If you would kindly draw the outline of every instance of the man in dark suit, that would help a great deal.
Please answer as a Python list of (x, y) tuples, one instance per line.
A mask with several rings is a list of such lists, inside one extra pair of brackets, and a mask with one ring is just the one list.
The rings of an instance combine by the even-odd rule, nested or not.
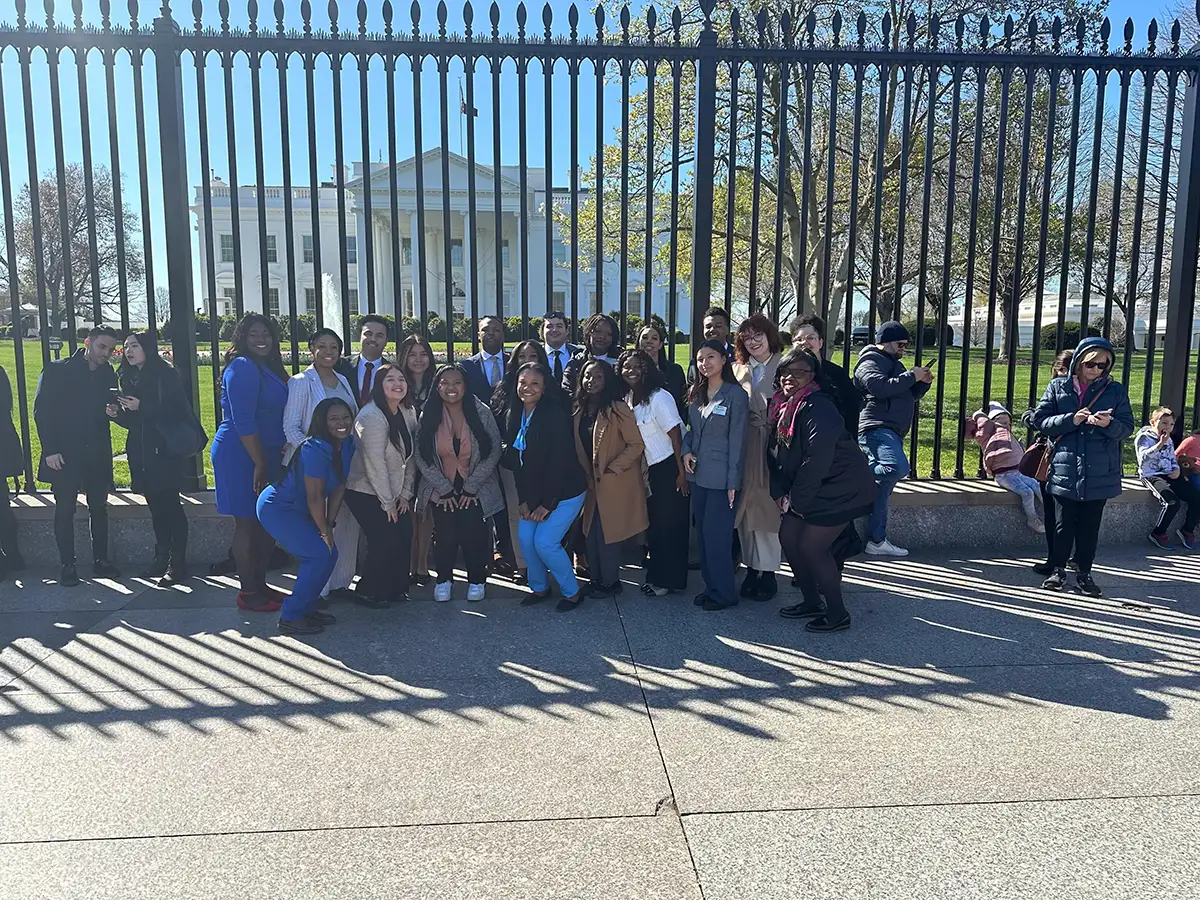
[(55, 502), (55, 535), (62, 567), (60, 585), (69, 586), (80, 584), (75, 563), (74, 517), (78, 493), (85, 493), (90, 518), (94, 574), (100, 577), (119, 578), (119, 571), (107, 560), (108, 538), (107, 498), (113, 482), (113, 464), (108, 411), (116, 408), (117, 377), (109, 362), (118, 339), (114, 330), (100, 325), (90, 331), (83, 347), (66, 359), (50, 363), (40, 377), (33, 411), (42, 451), (38, 480), (51, 483)]
[(571, 359), (581, 348), (568, 342), (568, 330), (567, 321), (563, 312), (551, 311), (544, 316), (541, 332), (551, 371), (556, 382), (562, 382), (564, 372)]
[(495, 385), (502, 381), (507, 370), (507, 359), (504, 347), (503, 321), (497, 316), (485, 316), (478, 321), (478, 333), (481, 351), (462, 360), (460, 364), (466, 373), (467, 386), (471, 393), (486, 404), (490, 402)]
[(370, 400), (375, 374), (381, 366), (390, 362), (383, 354), (389, 339), (389, 329), (387, 321), (379, 315), (369, 314), (362, 318), (360, 326), (360, 352), (356, 355), (339, 359), (335, 366), (335, 370), (346, 378), (353, 389), (360, 408)]

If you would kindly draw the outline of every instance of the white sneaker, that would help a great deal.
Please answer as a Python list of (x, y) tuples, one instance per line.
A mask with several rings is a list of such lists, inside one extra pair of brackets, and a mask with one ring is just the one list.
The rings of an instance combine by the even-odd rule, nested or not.
[(482, 601), (485, 597), (485, 584), (470, 584), (468, 588), (467, 597), (467, 601), (473, 603)]
[(1038, 534), (1045, 534), (1046, 529), (1043, 520), (1034, 517), (1032, 517), (1027, 520), (1028, 527), (1034, 532)]
[(447, 602), (451, 600), (451, 593), (452, 583), (448, 581), (436, 584), (434, 595), (434, 600), (438, 602)]
[(869, 555), (897, 557), (904, 557), (908, 555), (908, 550), (894, 545), (886, 539), (880, 542), (868, 542), (865, 552)]

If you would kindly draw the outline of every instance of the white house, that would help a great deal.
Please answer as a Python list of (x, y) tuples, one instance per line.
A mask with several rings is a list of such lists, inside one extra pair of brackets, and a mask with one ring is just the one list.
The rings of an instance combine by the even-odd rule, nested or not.
[[(521, 281), (520, 183), (517, 167), (501, 166), (498, 176), (489, 165), (475, 167), (476, 225), (472, 232), (468, 219), (468, 167), (465, 158), (448, 152), (449, 184), (443, 189), (441, 148), (423, 153), (424, 220), (418, 221), (416, 158), (398, 163), (393, 174), (386, 163), (354, 164), (346, 180), (346, 245), (339, 247), (336, 184), (327, 181), (320, 186), (318, 228), (313, 228), (308, 188), (292, 187), (292, 220), (296, 267), (297, 309), (314, 313), (317, 281), (325, 291), (341, 292), (341, 252), (347, 256), (350, 309), (368, 311), (368, 279), (373, 278), (376, 310), (398, 316), (415, 316), (423, 283), (428, 309), (445, 317), (447, 283), (451, 288), (455, 312), (469, 314), (471, 289), (468, 263), (472, 242), (477, 255), (479, 307), (482, 313), (521, 314), (521, 296), (527, 295), (530, 316), (540, 316), (550, 309), (571, 312), (571, 249), (557, 223), (552, 222), (553, 284), (546, 285), (547, 173), (541, 168), (527, 168), (528, 284)], [(254, 186), (240, 187), (238, 201), (245, 309), (286, 314), (289, 309), (283, 187), (265, 188), (268, 281), (265, 300), (260, 276), (257, 198)], [(229, 185), (214, 177), (212, 187), (212, 235), (205, 234), (201, 188), (196, 187), (194, 204), (204, 309), (211, 294), (207, 281), (206, 242), (212, 240), (216, 260), (215, 291), (220, 313), (234, 312), (232, 209)], [(603, 289), (598, 301), (595, 271), (581, 269), (577, 274), (579, 315), (619, 307), (620, 275), (618, 259), (605, 259)], [(644, 270), (627, 271), (627, 308), (638, 312), (643, 306)], [(653, 310), (664, 313), (668, 302), (666, 273), (652, 285)], [(371, 198), (372, 266), (366, 261), (366, 192)], [(560, 209), (570, 204), (570, 188), (551, 188), (552, 202)], [(392, 176), (396, 182), (398, 215), (393, 226), (390, 192)], [(416, 235), (424, 236), (425, 268), (419, 270)], [(685, 311), (689, 303), (686, 285), (679, 283), (677, 304)], [(320, 245), (321, 273), (314, 271), (314, 230)], [(496, 196), (500, 207), (500, 260), (496, 251)], [(449, 208), (450, 228), (446, 232), (443, 219), (443, 202)], [(393, 241), (399, 244), (399, 271), (394, 268)], [(450, 270), (445, 270), (445, 243), (450, 242)], [(502, 309), (497, 310), (497, 278), (501, 285)]]

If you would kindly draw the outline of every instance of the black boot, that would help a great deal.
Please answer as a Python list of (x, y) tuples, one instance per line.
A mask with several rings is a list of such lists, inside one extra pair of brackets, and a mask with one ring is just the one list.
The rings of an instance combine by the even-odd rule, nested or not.
[(775, 572), (766, 572), (761, 575), (759, 580), (758, 591), (754, 599), (758, 601), (767, 601), (773, 598), (778, 592), (778, 587)]
[(168, 569), (170, 560), (168, 554), (156, 551), (155, 556), (152, 562), (140, 573), (140, 577), (147, 579), (155, 579), (160, 578), (165, 574)]
[(760, 588), (760, 573), (753, 569), (748, 569), (747, 574), (744, 579), (739, 593), (742, 598), (756, 598)]

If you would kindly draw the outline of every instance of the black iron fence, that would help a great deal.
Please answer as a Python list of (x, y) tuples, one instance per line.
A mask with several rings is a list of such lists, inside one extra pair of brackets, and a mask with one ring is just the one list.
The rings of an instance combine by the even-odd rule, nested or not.
[(1200, 169), (1196, 32), (1175, 23), (1113, 34), (1108, 19), (974, 18), (831, 12), (815, 4), (757, 7), (706, 0), (659, 12), (598, 5), (581, 35), (579, 9), (542, 8), (535, 23), (523, 3), (508, 17), (466, 3), (454, 24), (443, 1), (431, 21), (415, 1), (401, 23), (390, 0), (378, 8), (274, 4), (268, 17), (250, 0), (243, 19), (221, 0), (213, 28), (196, 0), (190, 26), (176, 22), (168, 1), (148, 25), (130, 0), (127, 26), (100, 0), (98, 22), (75, 0), (68, 25), (47, 0), (43, 25), (17, 0), (15, 24), (0, 25), (0, 169), (4, 235), (0, 248), (29, 489), (36, 438), (28, 422), (37, 359), (25, 336), (37, 332), (43, 366), (60, 331), (72, 351), (82, 322), (162, 328), (197, 406), (216, 423), (222, 317), (256, 309), (281, 317), (297, 369), (307, 320), (350, 336), (353, 315), (383, 311), (408, 330), (444, 332), (451, 359), (456, 332), (477, 347), (469, 321), (491, 313), (518, 316), (522, 332), (544, 310), (565, 309), (575, 330), (589, 312), (614, 310), (623, 324), (657, 315), (695, 346), (704, 309), (715, 302), (741, 313), (762, 309), (782, 323), (797, 311), (820, 312), (829, 322), (829, 353), (850, 362), (856, 341), (891, 317), (911, 322), (916, 361), (936, 367), (936, 388), (910, 438), (916, 474), (938, 477), (976, 472), (958, 423), (989, 398), (1023, 409), (1041, 393), (1053, 354), (1092, 328), (1118, 344), (1120, 372), (1142, 414), (1161, 401), (1200, 427), (1194, 304), (1200, 236)]

